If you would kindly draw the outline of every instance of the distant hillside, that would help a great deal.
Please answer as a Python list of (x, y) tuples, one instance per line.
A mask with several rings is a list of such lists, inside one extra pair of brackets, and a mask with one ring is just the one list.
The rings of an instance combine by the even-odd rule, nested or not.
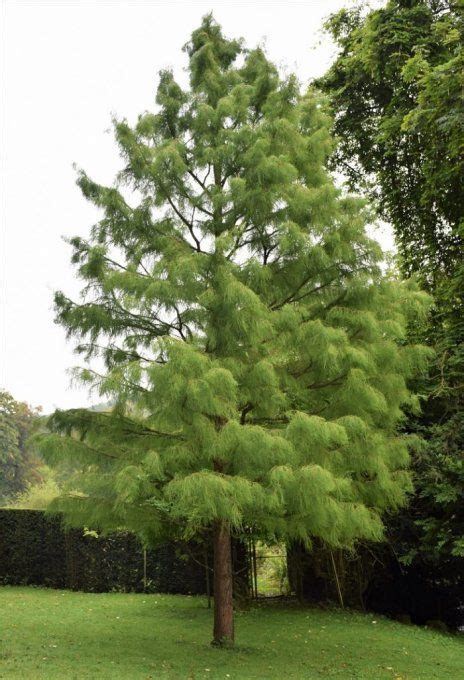
[(114, 402), (110, 400), (111, 401), (99, 403), (95, 405), (88, 407), (88, 410), (96, 412), (110, 411), (112, 408), (114, 404)]

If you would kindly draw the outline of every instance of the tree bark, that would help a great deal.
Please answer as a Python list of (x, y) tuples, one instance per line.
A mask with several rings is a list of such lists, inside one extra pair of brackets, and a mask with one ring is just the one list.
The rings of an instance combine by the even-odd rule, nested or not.
[(234, 642), (233, 586), (231, 540), (230, 527), (227, 522), (217, 520), (214, 527), (214, 627), (212, 644), (218, 646), (232, 646)]

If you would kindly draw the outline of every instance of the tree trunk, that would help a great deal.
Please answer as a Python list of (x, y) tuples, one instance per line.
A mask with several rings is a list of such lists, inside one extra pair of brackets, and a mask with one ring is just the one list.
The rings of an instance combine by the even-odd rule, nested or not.
[(234, 641), (233, 591), (231, 539), (229, 523), (218, 520), (214, 527), (214, 628), (212, 644), (218, 646), (232, 646)]

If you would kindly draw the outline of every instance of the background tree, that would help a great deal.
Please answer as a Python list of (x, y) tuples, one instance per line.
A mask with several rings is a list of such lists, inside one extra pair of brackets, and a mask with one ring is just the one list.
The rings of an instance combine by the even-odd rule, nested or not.
[(339, 54), (327, 74), (316, 83), (330, 95), (335, 114), (334, 132), (339, 142), (332, 160), (344, 173), (352, 190), (368, 190), (377, 201), (380, 214), (393, 225), (401, 256), (401, 266), (406, 275), (418, 273), (423, 284), (433, 289), (444, 275), (452, 275), (461, 258), (462, 236), (460, 229), (464, 212), (464, 157), (463, 148), (464, 126), (464, 63), (463, 38), (464, 20), (461, 3), (443, 0), (390, 0), (384, 8), (366, 13), (362, 6), (332, 14), (325, 27), (339, 47)]
[(37, 425), (40, 412), (40, 408), (33, 409), (27, 403), (15, 401), (11, 394), (5, 391), (0, 391), (0, 503), (4, 504), (9, 502), (18, 494), (24, 491), (30, 483), (41, 481), (40, 467), (41, 463), (34, 455), (26, 443), (27, 439)]
[[(435, 304), (426, 323), (410, 329), (410, 338), (436, 347), (436, 359), (431, 365), (428, 378), (415, 387), (424, 396), (422, 416), (410, 416), (406, 428), (421, 433), (428, 444), (413, 457), (417, 491), (410, 507), (392, 525), (392, 539), (396, 550), (410, 565), (409, 571), (430, 584), (446, 583), (455, 591), (454, 610), (462, 597), (462, 527), (463, 461), (462, 434), (464, 394), (463, 249), (464, 201), (464, 19), (461, 2), (434, 0), (393, 0), (381, 9), (367, 12), (361, 8), (341, 11), (330, 18), (326, 26), (339, 47), (339, 54), (331, 68), (318, 84), (331, 98), (335, 115), (334, 129), (339, 141), (332, 162), (345, 174), (351, 188), (365, 188), (375, 197), (380, 215), (393, 224), (399, 253), (399, 263), (404, 275), (414, 274), (434, 295)], [(436, 610), (427, 618), (436, 618)], [(427, 600), (423, 593), (417, 599)]]
[[(405, 407), (414, 408), (415, 400), (406, 387), (406, 380), (417, 373), (429, 355), (422, 347), (404, 344), (407, 320), (423, 313), (428, 299), (411, 284), (402, 284), (380, 273), (381, 250), (364, 232), (369, 213), (362, 201), (339, 192), (323, 166), (332, 148), (324, 106), (312, 92), (302, 95), (294, 75), (282, 80), (261, 49), (246, 50), (238, 40), (228, 40), (209, 15), (187, 43), (191, 89), (183, 91), (169, 71), (160, 73), (156, 113), (143, 114), (132, 129), (126, 121), (115, 122), (116, 138), (126, 163), (117, 186), (103, 188), (81, 171), (78, 182), (85, 196), (104, 211), (89, 240), (72, 238), (73, 258), (85, 283), (82, 301), (73, 302), (60, 292), (56, 295), (57, 319), (80, 340), (79, 352), (104, 358), (105, 371), (82, 370), (79, 375), (116, 403), (111, 413), (83, 411), (56, 412), (48, 422), (53, 433), (39, 439), (48, 461), (70, 457), (83, 463), (56, 506), (66, 512), (70, 521), (110, 529), (123, 526), (138, 532), (147, 541), (212, 532), (214, 550), (215, 644), (233, 642), (231, 535), (249, 528), (265, 538), (309, 542), (315, 536), (334, 546), (351, 546), (359, 538), (380, 539), (382, 510), (401, 505), (410, 487), (407, 471), (408, 437), (396, 434)], [(124, 198), (124, 184), (135, 192)]]

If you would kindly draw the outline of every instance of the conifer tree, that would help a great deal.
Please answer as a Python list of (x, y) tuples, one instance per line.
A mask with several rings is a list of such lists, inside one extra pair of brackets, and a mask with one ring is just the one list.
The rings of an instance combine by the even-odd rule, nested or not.
[(415, 405), (405, 383), (427, 360), (423, 349), (404, 344), (406, 323), (423, 312), (428, 300), (411, 284), (400, 283), (380, 272), (381, 250), (364, 232), (369, 211), (359, 199), (341, 194), (323, 165), (332, 147), (323, 103), (314, 92), (302, 94), (296, 77), (282, 78), (260, 48), (247, 51), (239, 40), (227, 40), (211, 16), (206, 16), (185, 47), (189, 60), (190, 88), (183, 91), (169, 71), (160, 73), (156, 113), (144, 113), (132, 128), (125, 120), (115, 122), (115, 135), (126, 164), (113, 188), (100, 186), (81, 171), (77, 181), (85, 197), (103, 211), (88, 240), (72, 238), (73, 260), (85, 284), (82, 300), (72, 301), (62, 293), (56, 294), (57, 321), (79, 340), (78, 350), (88, 358), (101, 357), (106, 369), (98, 373), (87, 368), (78, 374), (115, 403), (112, 412), (58, 411), (49, 420), (50, 433), (39, 440), (48, 461), (72, 458), (76, 473), (54, 507), (65, 511), (69, 521), (111, 529), (123, 527), (134, 530), (148, 542), (212, 531), (214, 551), (214, 644), (229, 645), (234, 640), (230, 535), (249, 527), (263, 536), (309, 543), (315, 536), (334, 546), (351, 546), (358, 538), (379, 539), (382, 531), (381, 512), (402, 504), (409, 489), (407, 437), (396, 433), (404, 405)]

